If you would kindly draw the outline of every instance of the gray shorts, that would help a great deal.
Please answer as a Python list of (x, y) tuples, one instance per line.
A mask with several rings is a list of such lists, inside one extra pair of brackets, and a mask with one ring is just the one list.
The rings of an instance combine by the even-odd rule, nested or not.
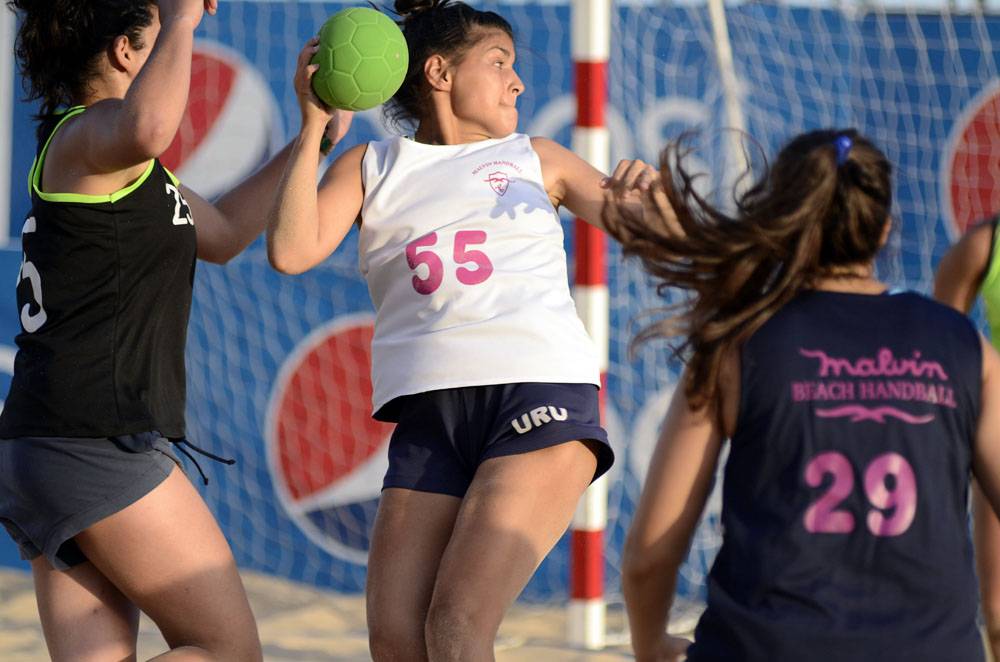
[(33, 437), (0, 440), (0, 521), (18, 545), (23, 559), (31, 560), (43, 554), (54, 568), (65, 570), (87, 560), (72, 538), (103, 519), (134, 503), (162, 482), (179, 462), (168, 440), (153, 434), (144, 433), (117, 438), (79, 438)]

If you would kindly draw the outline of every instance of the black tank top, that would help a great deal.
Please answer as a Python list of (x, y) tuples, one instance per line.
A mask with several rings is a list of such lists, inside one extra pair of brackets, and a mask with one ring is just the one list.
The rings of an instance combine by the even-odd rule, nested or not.
[(967, 317), (915, 293), (869, 295), (808, 291), (795, 298), (751, 337), (742, 350), (741, 399), (737, 425), (724, 475), (721, 549), (709, 575), (707, 609), (696, 630), (688, 660), (906, 662), (983, 659), (983, 649), (976, 623), (977, 591), (967, 513), (972, 447), (980, 405), (982, 358), (979, 336)]
[(16, 338), (17, 350), (13, 378), (0, 420), (0, 438), (31, 436), (106, 437), (156, 430), (168, 437), (184, 436), (185, 379), (184, 352), (196, 257), (196, 235), (189, 208), (179, 191), (177, 180), (155, 159), (133, 184), (111, 195), (93, 196), (41, 192), (41, 174), (49, 141), (65, 120), (86, 110), (80, 106), (51, 121), (41, 132), (42, 138), (29, 179), (33, 204), (22, 230), (23, 261), (17, 286), (17, 304), (22, 330)]

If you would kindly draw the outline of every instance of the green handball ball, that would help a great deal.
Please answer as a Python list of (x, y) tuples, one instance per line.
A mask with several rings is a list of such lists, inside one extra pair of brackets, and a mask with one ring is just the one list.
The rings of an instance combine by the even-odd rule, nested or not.
[(392, 97), (401, 85), (408, 68), (408, 51), (406, 41), (399, 27), (386, 15), (374, 9), (365, 7), (352, 7), (337, 12), (324, 23), (319, 33), (319, 48), (311, 62), (320, 66), (311, 79), (313, 88), (319, 98), (329, 106), (347, 110), (358, 111), (369, 109), (383, 103)]

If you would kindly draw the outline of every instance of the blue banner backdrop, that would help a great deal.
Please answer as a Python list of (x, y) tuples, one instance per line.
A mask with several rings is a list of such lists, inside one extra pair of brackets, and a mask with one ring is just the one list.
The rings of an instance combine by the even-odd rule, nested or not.
[[(189, 430), (193, 442), (240, 460), (234, 468), (205, 467), (212, 481), (203, 491), (233, 545), (240, 566), (343, 591), (362, 591), (367, 537), (380, 485), (381, 455), (387, 430), (368, 421), (366, 334), (370, 334), (370, 302), (356, 266), (356, 237), (353, 233), (330, 259), (304, 276), (285, 277), (270, 270), (260, 241), (226, 267), (199, 265), (189, 341)], [(898, 236), (881, 273), (894, 284), (926, 291), (937, 258), (966, 224), (992, 210), (992, 181), (974, 181), (973, 167), (1000, 135), (976, 133), (977, 122), (989, 122), (999, 56), (988, 46), (1000, 37), (1000, 18), (978, 15), (854, 13), (757, 3), (726, 8), (748, 131), (768, 154), (797, 131), (824, 126), (856, 126), (883, 147), (896, 166)], [(225, 189), (296, 133), (299, 119), (291, 82), (297, 51), (326, 16), (344, 5), (332, 3), (221, 2), (219, 15), (202, 22), (189, 117), (179, 144), (165, 159), (187, 185), (209, 196)], [(723, 101), (705, 6), (649, 6), (636, 2), (616, 8), (609, 90), (613, 156), (655, 159), (663, 143), (688, 128), (703, 129), (706, 168), (716, 178), (723, 172)], [(608, 422), (619, 455), (612, 477), (607, 569), (609, 592), (618, 591), (618, 552), (678, 367), (659, 346), (629, 357), (628, 341), (641, 310), (656, 303), (633, 268), (622, 264), (611, 248), (612, 335)], [(478, 4), (511, 18), (518, 33), (519, 67), (528, 89), (521, 102), (521, 131), (549, 136), (568, 144), (574, 113), (567, 4)], [(31, 105), (20, 103), (14, 114), (12, 228), (16, 236), (30, 204), (23, 183), (35, 148)], [(13, 291), (19, 254), (3, 251), (0, 260), (0, 343), (7, 349), (18, 327)], [(541, 568), (525, 595), (546, 600), (566, 594), (567, 545), (564, 539)], [(359, 114), (346, 145), (387, 135), (376, 111)], [(681, 592), (696, 593), (713, 544), (710, 537), (704, 548), (696, 545)], [(10, 541), (1, 538), (0, 565), (18, 565)], [(313, 420), (311, 412), (324, 408), (335, 412)]]

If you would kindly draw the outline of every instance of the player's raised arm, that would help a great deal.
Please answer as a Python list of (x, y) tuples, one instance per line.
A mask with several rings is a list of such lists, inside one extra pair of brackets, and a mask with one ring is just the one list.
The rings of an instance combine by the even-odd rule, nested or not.
[(993, 239), (994, 224), (987, 222), (970, 229), (946, 253), (941, 260), (935, 274), (934, 289), (935, 298), (965, 313), (970, 311), (985, 274), (990, 258)]
[[(86, 115), (67, 127), (65, 139), (77, 149), (92, 173), (109, 173), (142, 163), (159, 156), (167, 149), (177, 131), (187, 103), (194, 36), (208, 6), (214, 14), (215, 4), (202, 0), (164, 0), (153, 6), (154, 24), (159, 26), (152, 43), (138, 32), (127, 32), (115, 38), (97, 65), (108, 73), (101, 77), (101, 85), (109, 89), (95, 89), (92, 93), (101, 98), (80, 100), (90, 108)], [(115, 95), (115, 86), (121, 91)]]
[(267, 228), (267, 243), (269, 260), (274, 268), (284, 273), (301, 273), (316, 265), (334, 251), (359, 215), (363, 198), (361, 163), (365, 149), (364, 145), (355, 146), (339, 157), (325, 175), (318, 192), (316, 184), (318, 169), (316, 155), (322, 147), (327, 125), (335, 114), (340, 113), (346, 120), (350, 114), (344, 111), (332, 110), (319, 100), (311, 86), (311, 79), (319, 67), (309, 62), (318, 47), (318, 40), (312, 39), (299, 55), (295, 84), (302, 117), (302, 128), (293, 144), (270, 210)]

